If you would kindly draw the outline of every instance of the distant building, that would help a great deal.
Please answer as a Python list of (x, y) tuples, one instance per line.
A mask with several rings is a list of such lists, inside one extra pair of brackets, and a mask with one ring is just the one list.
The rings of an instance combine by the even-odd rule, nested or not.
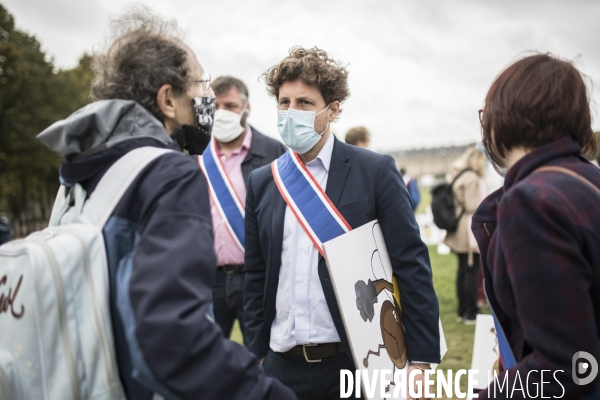
[(453, 162), (464, 153), (470, 145), (446, 147), (405, 150), (394, 151), (389, 153), (393, 156), (398, 166), (406, 169), (407, 173), (413, 177), (418, 178), (426, 174), (431, 174), (442, 178), (450, 169)]

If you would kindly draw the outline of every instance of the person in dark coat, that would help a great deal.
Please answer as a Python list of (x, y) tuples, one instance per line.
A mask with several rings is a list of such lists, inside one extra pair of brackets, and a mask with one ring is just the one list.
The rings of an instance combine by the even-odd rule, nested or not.
[[(215, 120), (212, 132), (216, 144), (215, 148), (224, 172), (241, 202), (245, 205), (246, 187), (250, 173), (258, 168), (269, 164), (283, 154), (286, 148), (282, 143), (263, 134), (248, 124), (247, 119), (250, 112), (249, 92), (245, 84), (240, 80), (231, 76), (217, 77), (211, 86), (216, 96)], [(218, 204), (219, 198), (214, 190), (211, 194), (211, 211), (215, 241), (214, 247), (217, 258), (217, 267), (215, 284), (213, 288), (213, 307), (215, 320), (227, 337), (230, 337), (234, 323), (237, 317), (243, 337), (244, 331), (243, 315), (244, 259), (244, 248), (235, 241), (234, 234), (229, 228)]]
[[(480, 399), (549, 397), (571, 399), (599, 399), (600, 395), (597, 361), (600, 357), (600, 171), (583, 156), (595, 153), (596, 145), (592, 131), (588, 92), (581, 73), (569, 62), (548, 54), (537, 54), (520, 59), (503, 71), (491, 86), (480, 114), (484, 149), (498, 172), (507, 171), (504, 186), (486, 198), (473, 216), (472, 228), (480, 247), (487, 295), (497, 319), (501, 352), (499, 380), (478, 395)], [(502, 337), (506, 338), (506, 345), (502, 346)]]
[(79, 182), (90, 195), (104, 174), (120, 157), (137, 148), (148, 146), (175, 150), (159, 157), (148, 165), (130, 185), (103, 229), (108, 265), (111, 318), (119, 376), (128, 399), (139, 400), (156, 399), (295, 399), (293, 392), (275, 379), (266, 375), (257, 358), (248, 349), (225, 338), (220, 328), (208, 315), (216, 265), (207, 181), (194, 159), (181, 153), (183, 146), (191, 153), (201, 154), (209, 140), (215, 101), (210, 80), (191, 49), (179, 38), (173, 22), (166, 22), (143, 7), (138, 7), (112, 23), (114, 38), (107, 50), (96, 55), (92, 94), (95, 101), (64, 120), (56, 122), (37, 137), (64, 157), (60, 172), (61, 182), (68, 187)]
[[(278, 124), (280, 134), (290, 149), (296, 153), (308, 172), (351, 227), (357, 228), (375, 219), (379, 221), (394, 273), (399, 285), (410, 371), (428, 369), (431, 363), (440, 363), (439, 307), (433, 284), (428, 251), (420, 236), (408, 193), (392, 157), (341, 142), (331, 133), (330, 124), (340, 115), (342, 102), (348, 97), (347, 72), (324, 51), (317, 48), (307, 49), (297, 47), (291, 49), (289, 55), (265, 74), (268, 90), (277, 99), (279, 116), (296, 122)], [(340, 399), (340, 369), (355, 370), (348, 339), (324, 257), (319, 252), (278, 189), (270, 165), (254, 170), (250, 176), (246, 201), (246, 233), (244, 319), (248, 347), (263, 360), (265, 369), (293, 389), (300, 399)], [(307, 120), (294, 119), (293, 115), (310, 116)]]

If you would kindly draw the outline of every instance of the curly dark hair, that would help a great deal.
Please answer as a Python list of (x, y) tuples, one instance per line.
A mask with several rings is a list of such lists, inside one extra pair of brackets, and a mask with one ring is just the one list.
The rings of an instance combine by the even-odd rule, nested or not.
[(115, 99), (134, 100), (151, 112), (157, 118), (162, 121), (163, 116), (158, 106), (156, 98), (159, 89), (165, 84), (170, 84), (175, 88), (185, 91), (191, 83), (192, 78), (188, 58), (188, 53), (182, 40), (182, 35), (174, 20), (168, 21), (155, 14), (147, 7), (137, 4), (128, 12), (111, 23), (111, 30), (105, 50), (95, 53), (93, 67), (95, 76), (92, 84), (90, 96), (92, 100)]
[[(327, 105), (337, 100), (341, 103), (349, 97), (350, 93), (348, 85), (348, 71), (337, 62), (330, 57), (327, 52), (316, 47), (306, 49), (298, 46), (290, 49), (288, 56), (283, 59), (280, 63), (267, 70), (263, 75), (269, 94), (278, 99), (280, 86), (284, 83), (291, 82), (300, 79), (301, 82), (309, 86), (316, 87), (320, 92), (324, 99)], [(342, 111), (340, 108), (340, 115)]]

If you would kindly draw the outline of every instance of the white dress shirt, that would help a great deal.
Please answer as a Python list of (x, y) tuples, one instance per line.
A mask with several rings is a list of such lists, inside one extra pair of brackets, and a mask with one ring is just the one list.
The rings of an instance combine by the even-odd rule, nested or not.
[[(281, 264), (276, 301), (276, 315), (271, 328), (270, 348), (276, 352), (286, 352), (296, 345), (341, 342), (327, 305), (318, 273), (319, 253), (287, 205), (286, 207), (284, 225)], [(306, 164), (307, 169), (313, 176), (318, 184), (325, 190), (328, 176), (334, 143), (334, 137), (332, 132), (316, 158)]]

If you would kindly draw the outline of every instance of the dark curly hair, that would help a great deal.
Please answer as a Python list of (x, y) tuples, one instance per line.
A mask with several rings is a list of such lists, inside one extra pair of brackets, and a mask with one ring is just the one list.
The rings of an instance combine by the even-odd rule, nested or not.
[[(278, 64), (266, 71), (263, 75), (269, 94), (278, 99), (280, 86), (284, 83), (299, 80), (305, 84), (317, 88), (320, 92), (324, 99), (327, 105), (337, 100), (341, 103), (349, 97), (350, 93), (348, 85), (348, 71), (338, 62), (334, 60), (324, 51), (316, 47), (310, 49), (306, 49), (298, 46), (289, 49), (289, 55)], [(340, 115), (342, 111), (340, 108)]]
[(104, 51), (97, 52), (94, 56), (93, 68), (95, 75), (91, 89), (91, 100), (115, 99), (134, 100), (143, 106), (161, 121), (163, 116), (158, 106), (156, 98), (159, 89), (165, 84), (170, 84), (174, 87), (186, 91), (192, 80), (188, 55), (182, 40), (182, 35), (175, 21), (164, 20), (145, 6), (135, 5), (130, 11), (111, 23), (111, 31)]

